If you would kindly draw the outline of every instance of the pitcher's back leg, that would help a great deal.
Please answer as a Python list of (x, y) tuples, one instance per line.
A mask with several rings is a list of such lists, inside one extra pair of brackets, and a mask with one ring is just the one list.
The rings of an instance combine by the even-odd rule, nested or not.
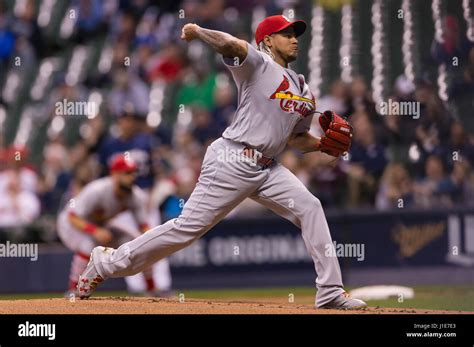
[(269, 208), (276, 213), (292, 222), (302, 230), (302, 236), (307, 249), (313, 260), (317, 274), (316, 285), (318, 289), (317, 300), (319, 305), (325, 304), (344, 292), (341, 273), (337, 257), (325, 256), (327, 247), (333, 247), (328, 225), (320, 201), (312, 194), (308, 190), (297, 177), (281, 164), (278, 164), (269, 171), (269, 177), (260, 188), (251, 198)]
[[(266, 176), (263, 172), (246, 168), (239, 163), (234, 163), (217, 160), (217, 152), (209, 146), (205, 157), (199, 181), (189, 199), (186, 203), (180, 216), (152, 229), (135, 239), (122, 245), (117, 250), (98, 247), (93, 250), (93, 260), (98, 273), (105, 279), (109, 277), (121, 277), (135, 274), (155, 262), (185, 247), (203, 235), (223, 218), (244, 199), (256, 190), (262, 183)], [(241, 179), (240, 175), (248, 175), (246, 180)]]

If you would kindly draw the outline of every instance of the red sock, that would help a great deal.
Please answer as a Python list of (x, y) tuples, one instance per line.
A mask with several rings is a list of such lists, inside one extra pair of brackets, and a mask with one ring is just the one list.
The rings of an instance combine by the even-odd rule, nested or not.
[(154, 282), (152, 278), (146, 278), (145, 281), (146, 281), (147, 291), (154, 291), (155, 289), (155, 287)]
[(154, 284), (152, 268), (148, 268), (144, 270), (143, 273), (145, 279), (147, 290), (147, 291), (151, 291), (150, 292), (155, 290), (155, 284)]

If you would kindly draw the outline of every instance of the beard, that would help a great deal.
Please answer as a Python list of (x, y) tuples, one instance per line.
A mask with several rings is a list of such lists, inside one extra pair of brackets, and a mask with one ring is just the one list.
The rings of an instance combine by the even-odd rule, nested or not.
[(287, 55), (286, 57), (286, 61), (289, 63), (290, 63), (296, 60), (298, 55), (298, 52), (297, 51), (293, 51), (293, 52)]
[(298, 51), (292, 51), (294, 50), (289, 51), (277, 50), (278, 55), (283, 58), (284, 61), (288, 63), (294, 62), (297, 59)]
[(131, 184), (130, 185), (123, 182), (120, 182), (119, 185), (120, 190), (126, 193), (131, 193), (133, 188), (133, 183)]

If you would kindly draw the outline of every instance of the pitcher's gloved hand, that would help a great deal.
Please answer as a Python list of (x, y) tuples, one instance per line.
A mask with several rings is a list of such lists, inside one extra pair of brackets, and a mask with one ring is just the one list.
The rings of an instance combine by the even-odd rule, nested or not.
[(320, 151), (335, 157), (338, 157), (348, 151), (351, 145), (352, 133), (352, 127), (347, 120), (331, 111), (324, 111), (319, 118), (319, 122), (325, 134), (325, 135), (321, 137), (320, 146)]

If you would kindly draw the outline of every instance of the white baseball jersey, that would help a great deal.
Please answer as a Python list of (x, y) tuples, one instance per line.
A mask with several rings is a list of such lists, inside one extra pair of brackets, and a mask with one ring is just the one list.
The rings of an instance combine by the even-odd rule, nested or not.
[(136, 220), (139, 225), (143, 225), (147, 224), (146, 205), (146, 198), (143, 191), (138, 187), (134, 185), (131, 195), (123, 199), (119, 199), (116, 195), (114, 189), (114, 185), (112, 177), (105, 177), (94, 181), (85, 186), (77, 196), (67, 204), (65, 211), (74, 213), (79, 217), (98, 225), (105, 225), (105, 223), (118, 214), (127, 210), (131, 211)]

